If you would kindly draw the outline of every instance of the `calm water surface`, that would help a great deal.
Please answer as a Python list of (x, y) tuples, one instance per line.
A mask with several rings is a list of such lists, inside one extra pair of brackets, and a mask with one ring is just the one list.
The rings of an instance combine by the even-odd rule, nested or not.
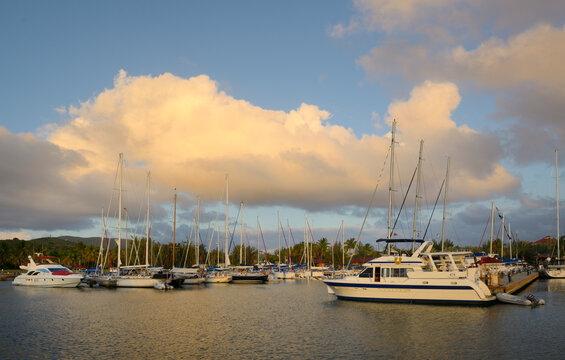
[(99, 288), (65, 289), (42, 289), (12, 286), (10, 282), (0, 282), (0, 358), (27, 359), (182, 359), (244, 359), (342, 359), (349, 358), (444, 359), (507, 359), (526, 358), (563, 359), (565, 352), (565, 280), (540, 280), (523, 291), (545, 299), (547, 305), (535, 308), (498, 304), (485, 308), (470, 307), (371, 303), (340, 301), (327, 294), (327, 287), (319, 281), (296, 280), (258, 285), (219, 284), (162, 292), (152, 289), (109, 289)]

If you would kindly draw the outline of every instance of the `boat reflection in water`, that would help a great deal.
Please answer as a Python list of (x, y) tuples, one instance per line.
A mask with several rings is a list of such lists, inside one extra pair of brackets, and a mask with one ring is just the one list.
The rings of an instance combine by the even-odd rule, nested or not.
[[(469, 252), (431, 252), (432, 242), (419, 240), (422, 244), (411, 256), (403, 255), (385, 255), (374, 259), (364, 264), (365, 269), (355, 276), (347, 276), (342, 279), (329, 279), (323, 280), (339, 299), (369, 301), (423, 303), (467, 304), (482, 305), (492, 304), (497, 298), (491, 294), (489, 289), (479, 278), (479, 270), (476, 265), (466, 266), (465, 259), (473, 254)], [(406, 242), (406, 240), (379, 240), (389, 242)]]

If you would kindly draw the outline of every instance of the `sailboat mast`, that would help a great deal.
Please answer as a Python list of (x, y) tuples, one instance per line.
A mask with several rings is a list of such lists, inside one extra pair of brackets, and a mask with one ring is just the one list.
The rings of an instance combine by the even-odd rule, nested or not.
[(240, 265), (243, 264), (243, 200), (240, 204), (240, 262), (239, 260)]
[(175, 260), (175, 247), (176, 227), (176, 205), (177, 195), (175, 191), (174, 198), (174, 214), (173, 233), (173, 240), (172, 259), (172, 264), (171, 268), (174, 268)]
[[(392, 129), (390, 159), (389, 184), (389, 198), (388, 215), (387, 238), (390, 240), (392, 233), (391, 223), (392, 215), (392, 199), (394, 179), (394, 156), (395, 140), (396, 124), (396, 120), (393, 120)], [(387, 254), (390, 255), (391, 247), (390, 242), (387, 246)]]
[(509, 258), (512, 259), (512, 238), (511, 225), (509, 221), (508, 225), (509, 229), (508, 231), (509, 243)]
[(145, 252), (146, 266), (149, 267), (149, 225), (150, 203), (150, 171), (148, 171), (147, 176), (147, 194), (146, 225), (146, 247)]
[(230, 265), (228, 243), (228, 207), (229, 203), (228, 190), (228, 184), (229, 176), (230, 175), (226, 174), (226, 210), (225, 215), (226, 213), (225, 226), (225, 250), (224, 248), (225, 254), (225, 265), (226, 267)]
[(493, 253), (493, 236), (494, 218), (494, 202), (491, 202), (491, 225), (490, 242), (490, 246), (489, 255), (490, 257)]
[[(421, 179), (421, 168), (422, 158), (423, 146), (424, 142), (422, 139), (420, 142), (420, 146), (418, 162), (417, 169), (417, 183), (415, 201), (414, 215), (413, 228), (413, 240), (416, 240), (417, 213), (418, 209), (419, 195)], [(414, 252), (415, 248), (415, 242), (413, 241), (412, 246), (412, 252)]]
[(505, 215), (503, 211), (502, 216), (502, 232), (503, 232), (501, 240), (501, 259), (503, 259), (504, 250), (504, 246), (505, 230)]
[(260, 261), (260, 250), (259, 233), (259, 218), (257, 215), (257, 245), (258, 243), (257, 250), (257, 265), (259, 265)]
[[(391, 158), (390, 160), (389, 183), (389, 195), (388, 218), (388, 224), (387, 239), (390, 239), (391, 235), (391, 231), (392, 205), (392, 197), (394, 178), (394, 154), (395, 140), (396, 124), (396, 120), (393, 120), (392, 128), (391, 145), (391, 149), (390, 154)], [(390, 243), (388, 250), (390, 254)]]
[(560, 264), (560, 242), (559, 213), (559, 197), (558, 176), (558, 169), (557, 148), (555, 151), (555, 157), (556, 179), (556, 204), (557, 226), (557, 256), (558, 264)]
[(119, 190), (118, 213), (118, 236), (117, 243), (118, 247), (117, 262), (117, 266), (118, 274), (120, 273), (121, 257), (121, 220), (122, 216), (121, 212), (122, 208), (122, 197), (123, 175), (123, 153), (119, 153)]
[(199, 266), (199, 253), (200, 233), (199, 228), (200, 208), (200, 197), (198, 197), (197, 200), (197, 224), (196, 228), (197, 232), (196, 237), (195, 256), (195, 260), (196, 266)]
[(345, 262), (345, 248), (344, 231), (344, 220), (342, 220), (342, 266), (344, 266)]
[(277, 210), (277, 233), (279, 237), (279, 269), (281, 266), (281, 221), (279, 216), (279, 212)]
[(443, 214), (442, 225), (442, 232), (441, 249), (442, 253), (444, 250), (445, 231), (446, 211), (447, 204), (448, 188), (449, 179), (450, 161), (450, 157), (448, 157), (447, 162), (446, 179), (445, 183), (444, 200)]

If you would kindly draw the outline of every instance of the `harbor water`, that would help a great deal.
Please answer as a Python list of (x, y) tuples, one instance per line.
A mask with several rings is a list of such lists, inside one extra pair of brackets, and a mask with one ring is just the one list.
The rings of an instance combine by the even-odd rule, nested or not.
[(528, 358), (561, 359), (565, 353), (565, 280), (538, 280), (522, 291), (520, 295), (531, 293), (545, 300), (546, 305), (534, 308), (504, 304), (482, 307), (422, 305), (341, 301), (328, 294), (326, 286), (318, 280), (292, 280), (258, 285), (221, 284), (190, 287), (162, 293), (154, 289), (58, 288), (49, 289), (12, 286), (11, 282), (0, 282), (0, 358), (11, 359), (299, 359), (347, 359), (351, 358), (406, 359), (507, 359)]

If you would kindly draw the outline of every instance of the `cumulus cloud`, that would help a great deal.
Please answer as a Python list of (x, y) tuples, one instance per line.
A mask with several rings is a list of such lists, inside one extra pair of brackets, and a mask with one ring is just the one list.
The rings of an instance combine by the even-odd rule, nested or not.
[(4, 128), (0, 126), (0, 151), (2, 158), (0, 165), (1, 182), (0, 191), (0, 228), (7, 229), (79, 229), (89, 222), (84, 220), (83, 216), (91, 213), (88, 193), (81, 194), (81, 189), (87, 188), (97, 181), (88, 175), (80, 180), (70, 178), (64, 175), (69, 169), (80, 168), (86, 165), (83, 157), (77, 152), (70, 150), (65, 150), (49, 142), (37, 138), (31, 134), (24, 134), (14, 135)]
[[(2, 128), (2, 151), (10, 160), (2, 163), (2, 172), (10, 174), (2, 180), (2, 227), (35, 229), (70, 228), (91, 225), (88, 219), (99, 216), (101, 207), (106, 206), (115, 174), (118, 153), (125, 153), (128, 182), (143, 188), (147, 169), (152, 171), (152, 205), (160, 218), (168, 216), (162, 204), (170, 204), (173, 187), (188, 195), (179, 196), (179, 212), (192, 217), (195, 196), (200, 196), (203, 202), (220, 202), (224, 195), (226, 172), (230, 179), (230, 200), (246, 202), (246, 206), (281, 205), (311, 210), (357, 206), (366, 207), (377, 179), (381, 174), (381, 189), (385, 189), (386, 174), (380, 173), (390, 142), (390, 136), (364, 135), (358, 137), (351, 130), (329, 122), (330, 114), (314, 105), (303, 104), (288, 112), (260, 108), (244, 100), (236, 99), (220, 90), (216, 82), (204, 75), (185, 79), (167, 73), (159, 76), (128, 76), (123, 70), (115, 78), (114, 87), (71, 109), (73, 117), (61, 124), (49, 126), (46, 141), (30, 135), (14, 135)], [(419, 139), (426, 139), (426, 161), (442, 168), (447, 154), (453, 157), (453, 200), (476, 200), (515, 190), (519, 183), (500, 163), (499, 146), (494, 136), (477, 132), (463, 125), (457, 126), (450, 116), (462, 100), (454, 83), (426, 82), (414, 88), (408, 99), (395, 100), (389, 107), (385, 120), (389, 125), (394, 117), (399, 121), (399, 156), (403, 167), (412, 169), (416, 162)], [(384, 190), (378, 193), (377, 206), (386, 206), (387, 196)], [(128, 196), (135, 197), (134, 187), (129, 187)], [(139, 198), (144, 190), (137, 190)]]
[(391, 122), (393, 118), (398, 119), (401, 125), (401, 138), (408, 156), (415, 160), (418, 150), (417, 146), (419, 139), (425, 139), (425, 152), (429, 157), (427, 161), (443, 166), (443, 160), (449, 155), (452, 159), (452, 173), (450, 177), (451, 199), (456, 200), (483, 199), (508, 192), (517, 191), (520, 182), (500, 164), (503, 154), (499, 143), (494, 135), (480, 133), (464, 125), (458, 126), (451, 117), (452, 112), (456, 109), (461, 100), (457, 87), (452, 83), (438, 83), (427, 81), (413, 89), (409, 99), (405, 101), (399, 100), (389, 105), (387, 122)]
[(523, 30), (532, 27), (541, 22), (561, 23), (565, 12), (560, 0), (545, 0), (534, 2), (526, 0), (480, 0), (471, 2), (464, 0), (407, 0), (403, 1), (387, 0), (353, 0), (355, 12), (347, 24), (337, 24), (330, 30), (330, 35), (334, 37), (341, 37), (361, 32), (383, 32), (390, 36), (412, 34), (421, 41), (428, 43), (448, 43), (458, 41), (480, 41), (489, 32), (510, 33)]
[[(405, 39), (389, 39), (358, 59), (356, 63), (364, 69), (368, 77), (380, 81), (402, 78), (409, 83), (420, 82), (427, 80), (453, 82), (465, 85), (467, 89), (478, 91), (487, 91), (495, 96), (497, 108), (492, 117), (504, 124), (507, 141), (505, 148), (507, 156), (522, 164), (543, 160), (558, 144), (557, 139), (565, 135), (561, 119), (565, 109), (565, 65), (561, 59), (565, 56), (565, 26), (557, 27), (547, 24), (538, 24), (519, 33), (508, 36), (506, 39), (494, 36), (473, 47), (467, 48), (461, 45), (438, 48), (426, 43), (413, 43)], [(537, 140), (543, 138), (547, 139), (541, 143)]]

